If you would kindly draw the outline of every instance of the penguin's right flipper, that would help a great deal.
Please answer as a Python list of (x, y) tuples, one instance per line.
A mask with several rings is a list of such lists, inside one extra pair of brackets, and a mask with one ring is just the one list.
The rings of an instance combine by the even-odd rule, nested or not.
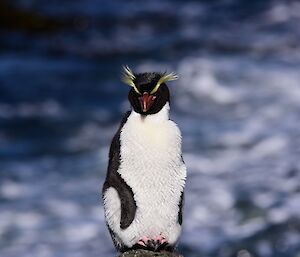
[[(105, 182), (103, 190), (103, 196), (106, 207), (106, 211), (111, 212), (110, 208), (111, 209), (115, 209), (116, 207), (115, 199), (107, 200), (107, 195), (112, 193), (110, 192), (113, 188), (116, 192), (114, 198), (117, 198), (119, 202), (119, 210), (114, 210), (113, 213), (119, 212), (119, 225), (122, 230), (128, 228), (134, 219), (137, 207), (135, 202), (133, 193), (131, 189), (121, 177), (119, 174), (115, 174), (109, 178), (111, 179)], [(108, 197), (112, 199), (112, 196)]]
[[(113, 240), (114, 244), (119, 251), (123, 252), (129, 249), (124, 243), (120, 235), (120, 230), (124, 225), (130, 225), (132, 221), (127, 218), (124, 214), (132, 213), (133, 209), (128, 206), (122, 206), (122, 201), (117, 190), (113, 187), (108, 187), (103, 193), (104, 205), (104, 209), (106, 218), (106, 222), (110, 233)], [(135, 212), (129, 217), (133, 217), (132, 220), (134, 219)]]
[(131, 224), (134, 219), (136, 211), (136, 204), (132, 190), (129, 186), (124, 180), (118, 172), (120, 164), (120, 134), (123, 126), (127, 120), (131, 112), (127, 112), (123, 118), (119, 128), (112, 141), (109, 154), (109, 162), (106, 179), (104, 184), (102, 193), (104, 199), (104, 195), (107, 189), (111, 187), (116, 190), (121, 203), (121, 207), (120, 228), (125, 230)]

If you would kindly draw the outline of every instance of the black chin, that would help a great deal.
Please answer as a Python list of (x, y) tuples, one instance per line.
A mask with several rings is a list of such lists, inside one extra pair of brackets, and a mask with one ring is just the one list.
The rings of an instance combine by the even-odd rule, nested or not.
[(162, 84), (156, 93), (154, 94), (156, 97), (153, 104), (147, 112), (143, 112), (139, 99), (137, 99), (141, 96), (135, 92), (132, 88), (129, 93), (128, 98), (132, 107), (134, 111), (143, 115), (149, 115), (158, 113), (164, 106), (169, 100), (170, 96), (168, 88), (165, 84)]

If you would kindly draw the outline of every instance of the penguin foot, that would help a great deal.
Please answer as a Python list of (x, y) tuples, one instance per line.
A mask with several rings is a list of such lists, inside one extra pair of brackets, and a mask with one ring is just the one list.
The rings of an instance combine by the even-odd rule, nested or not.
[(149, 237), (144, 237), (140, 240), (138, 242), (133, 248), (136, 249), (143, 249), (152, 251), (156, 252), (165, 251), (170, 251), (170, 252), (174, 250), (174, 247), (169, 244), (165, 238), (161, 235), (159, 236), (158, 236), (153, 239), (147, 238)]
[(155, 238), (156, 246), (156, 251), (166, 251), (173, 252), (174, 250), (174, 246), (170, 245), (164, 236), (160, 235)]

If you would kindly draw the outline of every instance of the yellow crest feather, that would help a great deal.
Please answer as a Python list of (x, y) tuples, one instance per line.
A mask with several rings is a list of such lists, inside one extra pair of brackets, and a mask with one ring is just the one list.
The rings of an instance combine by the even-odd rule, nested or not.
[(130, 68), (126, 65), (127, 66), (123, 66), (123, 71), (122, 76), (121, 78), (124, 83), (134, 88), (135, 91), (139, 94), (141, 94), (137, 88), (134, 83), (134, 79), (136, 78), (134, 74)]
[(166, 83), (164, 82), (176, 80), (178, 79), (178, 75), (175, 73), (174, 72), (168, 73), (165, 72), (161, 77), (154, 88), (153, 89), (150, 93), (151, 94), (155, 93), (157, 91), (161, 84)]

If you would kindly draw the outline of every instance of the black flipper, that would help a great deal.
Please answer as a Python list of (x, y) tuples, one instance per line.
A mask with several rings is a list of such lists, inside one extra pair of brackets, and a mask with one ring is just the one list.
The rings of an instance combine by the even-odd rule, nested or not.
[(179, 205), (178, 221), (179, 224), (182, 225), (182, 213), (184, 201), (184, 190), (181, 194)]
[[(178, 218), (178, 222), (181, 226), (182, 224), (182, 215), (183, 211), (184, 199), (184, 192), (183, 190), (180, 197), (179, 206)], [(185, 164), (184, 160), (182, 155), (181, 154), (181, 159), (183, 163), (184, 164)]]
[[(121, 124), (112, 141), (109, 154), (109, 162), (108, 166), (106, 179), (104, 183), (103, 188), (102, 195), (104, 196), (105, 191), (112, 186), (117, 191), (121, 202), (121, 216), (120, 225), (121, 229), (125, 229), (130, 226), (130, 225), (134, 219), (136, 211), (136, 204), (133, 193), (130, 187), (126, 183), (117, 171), (119, 167), (120, 163), (120, 136), (121, 130), (124, 124), (127, 120), (131, 112), (130, 111), (125, 114), (122, 120)], [(111, 235), (112, 233), (113, 240), (116, 246), (120, 250), (121, 245), (115, 243), (114, 237), (117, 237), (113, 233), (109, 227)]]

